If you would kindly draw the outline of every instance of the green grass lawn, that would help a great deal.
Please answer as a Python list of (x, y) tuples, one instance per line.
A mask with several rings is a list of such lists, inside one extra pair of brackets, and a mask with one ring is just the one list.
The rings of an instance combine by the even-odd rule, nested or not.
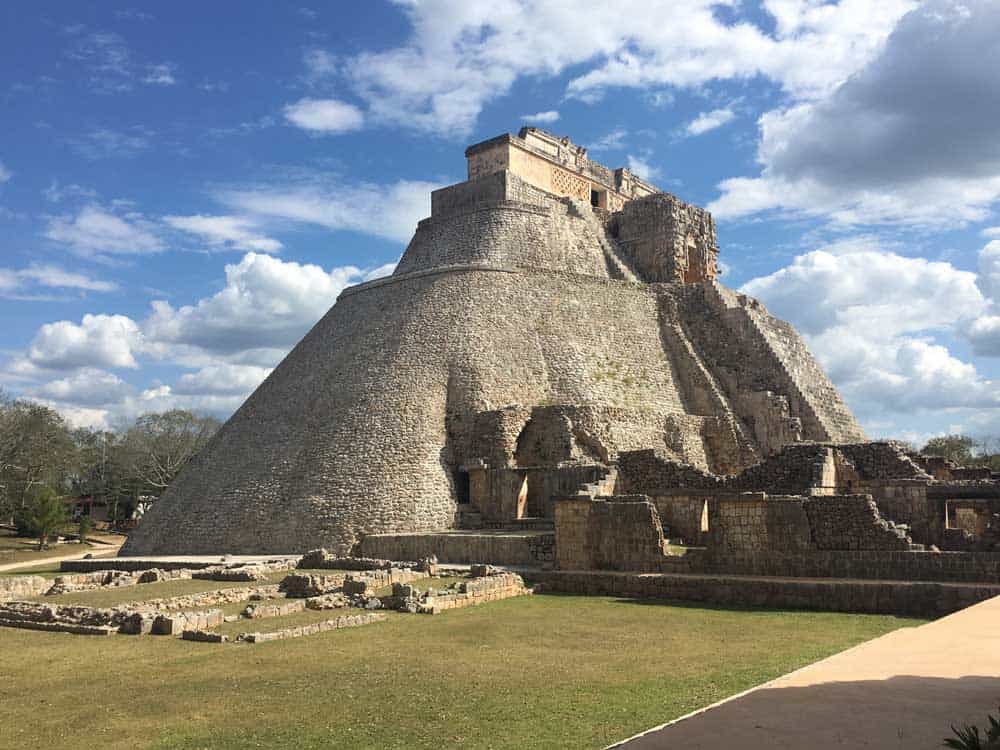
[[(395, 614), (382, 623), (258, 645), (196, 644), (165, 637), (90, 637), (1, 629), (0, 747), (204, 749), (419, 748), (595, 749), (894, 629), (920, 622), (885, 616), (731, 610), (596, 597), (541, 595), (507, 600), (432, 616)], [(279, 620), (238, 623), (240, 630), (277, 626)]]

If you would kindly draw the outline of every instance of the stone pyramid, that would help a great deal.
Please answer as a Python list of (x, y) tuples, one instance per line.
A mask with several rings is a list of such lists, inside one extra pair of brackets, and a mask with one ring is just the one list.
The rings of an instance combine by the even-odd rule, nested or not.
[(653, 187), (625, 169), (611, 170), (587, 159), (585, 149), (534, 128), (468, 148), (468, 180), (432, 193), (432, 216), (421, 221), (393, 276), (349, 288), (186, 468), (131, 534), (123, 554), (291, 553), (322, 546), (345, 553), (366, 533), (450, 529), (467, 513), (496, 524), (550, 516), (552, 496), (574, 493), (578, 485), (607, 477), (621, 451), (653, 448), (667, 457), (716, 474), (734, 474), (793, 442), (857, 442), (866, 439), (858, 424), (793, 327), (773, 317), (757, 301), (727, 289), (716, 280), (717, 245), (711, 215)]

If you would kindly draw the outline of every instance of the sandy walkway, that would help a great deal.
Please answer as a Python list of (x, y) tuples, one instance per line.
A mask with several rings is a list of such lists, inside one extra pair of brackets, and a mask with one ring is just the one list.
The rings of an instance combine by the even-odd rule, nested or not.
[(987, 713), (996, 713), (1000, 700), (1000, 596), (920, 627), (901, 629), (784, 676), (720, 704), (615, 746), (635, 750), (739, 748), (743, 750), (862, 748), (912, 750), (940, 748), (951, 724), (974, 723), (983, 728)]
[(92, 546), (81, 552), (56, 556), (4, 564), (0, 565), (0, 572), (6, 572), (57, 563), (67, 560), (73, 560), (80, 559), (90, 554), (95, 558), (114, 557), (121, 547), (121, 543), (114, 545), (108, 545)]

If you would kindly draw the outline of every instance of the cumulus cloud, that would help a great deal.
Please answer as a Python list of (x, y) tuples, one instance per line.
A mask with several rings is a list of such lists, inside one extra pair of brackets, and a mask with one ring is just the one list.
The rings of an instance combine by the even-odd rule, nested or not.
[(95, 204), (86, 206), (74, 215), (64, 215), (51, 218), (44, 234), (49, 239), (66, 245), (79, 254), (91, 256), (99, 255), (144, 254), (160, 252), (164, 249), (164, 244), (154, 232), (149, 222), (142, 217), (134, 214), (120, 216)]
[[(579, 65), (583, 69), (567, 84), (567, 95), (593, 102), (609, 87), (639, 87), (661, 92), (667, 87), (694, 87), (716, 80), (766, 76), (797, 97), (826, 92), (867, 63), (900, 16), (914, 4), (909, 0), (870, 3), (865, 0), (843, 0), (839, 5), (767, 0), (763, 9), (777, 19), (778, 33), (770, 33), (745, 16), (730, 24), (721, 18), (716, 0), (627, 0), (611, 5), (587, 4), (568, 14), (560, 0), (509, 0), (498, 7), (455, 0), (438, 0), (428, 3), (401, 3), (413, 30), (403, 45), (378, 52), (364, 52), (344, 61), (343, 76), (365, 102), (370, 118), (421, 131), (463, 136), (471, 132), (485, 104), (507, 94), (516, 80), (526, 76), (555, 76)], [(684, 23), (664, 23), (664, 18), (682, 18)]]
[(548, 124), (553, 123), (559, 120), (560, 116), (559, 112), (555, 110), (549, 110), (547, 111), (543, 111), (532, 114), (522, 115), (520, 120), (527, 123)]
[(989, 205), (1000, 198), (1000, 131), (994, 126), (1000, 119), (1000, 44), (1000, 6), (988, 0), (933, 0), (904, 16), (878, 56), (823, 99), (796, 103), (760, 118), (761, 138), (757, 156), (762, 168), (760, 177), (728, 179), (719, 184), (723, 195), (708, 207), (721, 219), (772, 210), (827, 216), (840, 223), (956, 224), (986, 218)]
[(194, 396), (198, 395), (239, 396), (245, 397), (263, 381), (271, 373), (271, 368), (227, 363), (221, 363), (204, 367), (193, 373), (186, 373), (181, 376), (171, 391), (176, 394)]
[(154, 301), (152, 313), (142, 324), (148, 340), (160, 344), (189, 346), (215, 353), (228, 354), (264, 349), (268, 357), (273, 349), (287, 350), (327, 311), (343, 288), (362, 279), (364, 272), (353, 266), (335, 268), (328, 272), (316, 265), (282, 261), (271, 256), (249, 253), (238, 263), (225, 266), (226, 284), (221, 291), (192, 305), (175, 308), (165, 301)]
[(689, 136), (697, 136), (723, 126), (731, 121), (735, 118), (735, 114), (730, 108), (722, 108), (706, 112), (701, 113), (684, 127), (684, 133)]
[(338, 134), (358, 130), (364, 125), (364, 116), (361, 110), (354, 105), (334, 99), (315, 99), (305, 98), (285, 107), (284, 114), (287, 121), (300, 128), (314, 133), (327, 134)]
[(973, 364), (961, 360), (935, 339), (961, 331), (987, 309), (989, 303), (978, 288), (976, 274), (954, 268), (951, 264), (904, 256), (880, 246), (874, 238), (858, 238), (800, 255), (788, 267), (746, 283), (740, 290), (762, 300), (772, 313), (793, 323), (804, 334), (811, 348), (860, 418), (868, 423), (927, 410), (1000, 408), (1000, 386), (981, 375)]
[(191, 215), (189, 216), (165, 216), (164, 221), (172, 227), (199, 236), (209, 247), (223, 247), (228, 249), (245, 250), (272, 253), (280, 251), (283, 246), (281, 242), (258, 232), (254, 221), (245, 217), (233, 216)]
[(92, 367), (86, 367), (68, 376), (53, 380), (27, 390), (27, 394), (33, 397), (59, 403), (70, 403), (79, 407), (88, 408), (111, 406), (116, 404), (126, 397), (132, 394), (132, 388), (115, 374)]
[(436, 183), (402, 180), (386, 186), (368, 183), (352, 184), (319, 180), (303, 184), (268, 185), (224, 190), (218, 196), (222, 203), (244, 214), (281, 219), (317, 225), (333, 230), (347, 230), (371, 234), (399, 242), (406, 242), (411, 238), (418, 221), (430, 214), (430, 192), (442, 186)]
[[(368, 269), (346, 266), (326, 270), (315, 265), (283, 261), (272, 256), (248, 253), (237, 263), (226, 265), (224, 289), (189, 305), (174, 306), (164, 301), (153, 302), (149, 314), (139, 321), (122, 315), (85, 315), (78, 323), (66, 320), (43, 325), (26, 350), (9, 360), (0, 375), (9, 382), (19, 382), (22, 394), (57, 408), (77, 425), (106, 427), (149, 411), (183, 407), (227, 417), (270, 372), (272, 368), (329, 308), (345, 287), (392, 273), (395, 262)], [(141, 366), (149, 363), (185, 370), (172, 383), (157, 381), (141, 389), (126, 382), (111, 370), (139, 371)]]
[(27, 353), (28, 363), (38, 368), (53, 370), (69, 370), (86, 367), (109, 368), (138, 368), (134, 352), (140, 348), (142, 335), (137, 324), (131, 319), (123, 315), (85, 314), (79, 325), (66, 320), (43, 325), (30, 344)]

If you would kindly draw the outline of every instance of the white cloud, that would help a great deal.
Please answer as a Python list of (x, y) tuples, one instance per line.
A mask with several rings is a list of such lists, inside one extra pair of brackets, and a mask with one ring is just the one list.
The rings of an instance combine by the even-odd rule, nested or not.
[(0, 162), (0, 183), (8, 182), (12, 177), (12, 173), (5, 166), (1, 160)]
[(990, 238), (996, 238), (1000, 239), (1000, 227), (988, 227), (981, 230), (981, 234), (985, 237)]
[(276, 218), (317, 225), (333, 230), (349, 230), (382, 237), (399, 242), (407, 242), (412, 236), (418, 221), (430, 214), (430, 192), (440, 187), (437, 183), (402, 180), (390, 185), (379, 185), (367, 183), (351, 184), (331, 180), (302, 184), (259, 186), (222, 191), (218, 196), (222, 203), (239, 212), (255, 216)]
[(543, 111), (532, 114), (523, 115), (520, 119), (524, 122), (529, 123), (546, 124), (553, 123), (559, 120), (560, 116), (559, 112), (555, 110), (549, 110), (547, 111)]
[(240, 365), (224, 363), (203, 367), (196, 372), (182, 374), (171, 392), (180, 395), (205, 395), (246, 397), (270, 374), (271, 368), (248, 365)]
[(283, 108), (286, 120), (298, 127), (311, 132), (326, 134), (338, 134), (358, 130), (364, 125), (364, 115), (356, 106), (336, 99), (315, 99), (305, 98)]
[[(835, 5), (777, 0), (765, 3), (765, 10), (781, 17), (778, 34), (773, 34), (745, 19), (730, 24), (721, 19), (715, 0), (623, 0), (612, 5), (586, 4), (567, 13), (561, 0), (507, 0), (496, 6), (455, 0), (439, 0), (423, 3), (401, 3), (413, 29), (404, 45), (378, 52), (364, 52), (343, 62), (344, 75), (366, 104), (371, 119), (444, 136), (470, 134), (484, 105), (507, 94), (516, 80), (526, 76), (556, 76), (575, 66), (584, 68), (567, 86), (567, 95), (593, 102), (609, 87), (626, 86), (662, 91), (667, 87), (694, 87), (716, 80), (766, 76), (797, 97), (826, 92), (858, 70), (870, 59), (900, 16), (914, 4), (909, 0), (888, 0), (876, 4), (865, 0), (845, 0)], [(665, 23), (668, 18), (682, 18), (684, 23)]]
[(201, 237), (209, 246), (272, 253), (280, 251), (283, 246), (281, 242), (256, 231), (255, 222), (245, 217), (229, 216), (193, 215), (189, 216), (165, 216), (164, 221), (170, 226)]
[(392, 262), (377, 267), (366, 273), (363, 278), (364, 281), (369, 281), (391, 275), (395, 270), (399, 262)]
[(92, 200), (98, 196), (95, 190), (73, 183), (65, 185), (61, 184), (58, 180), (53, 180), (47, 189), (42, 191), (43, 195), (48, 202), (55, 203), (59, 203), (65, 200), (75, 198), (80, 198)]
[(30, 344), (27, 353), (27, 361), (35, 367), (52, 370), (70, 370), (86, 367), (109, 368), (138, 368), (134, 354), (141, 346), (142, 335), (136, 323), (128, 317), (120, 315), (85, 314), (79, 324), (63, 321), (43, 325)]
[(260, 350), (259, 360), (272, 363), (276, 351), (286, 351), (333, 305), (338, 294), (348, 285), (362, 281), (365, 272), (353, 266), (335, 268), (328, 272), (318, 266), (281, 260), (267, 255), (249, 253), (238, 263), (225, 266), (226, 284), (221, 291), (194, 304), (176, 308), (164, 301), (153, 302), (152, 314), (141, 324), (149, 347), (160, 347), (159, 356), (172, 356), (178, 346), (192, 348), (215, 355), (234, 355)]
[(994, 125), (1000, 118), (1000, 78), (994, 74), (1000, 66), (1000, 5), (984, 0), (957, 3), (950, 0), (932, 0), (905, 16), (888, 38), (881, 53), (824, 99), (795, 103), (761, 116), (758, 154), (761, 176), (729, 179), (719, 184), (723, 195), (708, 207), (718, 218), (732, 218), (770, 210), (825, 217), (842, 224), (885, 222), (921, 225), (955, 225), (987, 218), (990, 205), (1000, 198), (1000, 133)]
[(706, 112), (702, 112), (693, 120), (688, 123), (684, 129), (685, 134), (689, 136), (696, 136), (718, 128), (732, 121), (735, 117), (735, 113), (730, 108), (722, 108)]
[(123, 37), (118, 33), (99, 30), (91, 32), (81, 24), (64, 27), (64, 31), (73, 41), (65, 55), (88, 74), (90, 88), (99, 94), (111, 94), (127, 92), (135, 88), (136, 82), (151, 85), (171, 85), (175, 82), (171, 72), (175, 66), (170, 63), (140, 65), (134, 62), (131, 50)]
[(650, 182), (654, 182), (662, 176), (662, 170), (658, 167), (651, 165), (646, 158), (642, 158), (629, 154), (627, 158), (628, 168), (635, 174), (642, 179)]
[[(227, 265), (224, 289), (191, 305), (175, 307), (163, 301), (153, 302), (149, 316), (139, 322), (123, 315), (85, 315), (79, 323), (60, 321), (42, 326), (25, 352), (9, 360), (1, 376), (9, 382), (22, 383), (22, 394), (58, 409), (76, 425), (107, 427), (146, 412), (182, 407), (227, 417), (270, 372), (272, 368), (329, 308), (344, 287), (392, 273), (395, 262), (367, 270), (349, 266), (325, 270), (317, 266), (285, 261), (266, 255), (247, 253), (239, 263)], [(172, 384), (156, 381), (143, 388), (136, 388), (107, 370), (122, 368), (137, 370), (148, 361), (195, 371), (181, 373)], [(0, 285), (6, 277), (0, 272)]]
[(625, 146), (625, 140), (628, 134), (626, 130), (622, 128), (617, 128), (602, 136), (588, 146), (588, 150), (598, 152), (603, 151), (622, 150)]
[(882, 249), (873, 238), (859, 238), (797, 256), (792, 264), (770, 275), (750, 280), (740, 290), (762, 300), (774, 314), (791, 322), (804, 334), (811, 348), (860, 418), (867, 422), (921, 412), (961, 408), (1000, 408), (1000, 385), (982, 377), (973, 364), (960, 360), (934, 339), (953, 335), (983, 313), (988, 303), (977, 286), (975, 274), (954, 268), (951, 264), (904, 256)]
[(119, 287), (113, 282), (95, 279), (85, 274), (68, 271), (58, 266), (35, 264), (23, 269), (0, 269), (0, 295), (18, 292), (31, 287), (74, 289), (84, 291), (111, 292)]
[(95, 204), (83, 207), (76, 215), (64, 215), (51, 218), (44, 235), (49, 239), (67, 245), (76, 252), (83, 255), (107, 255), (156, 253), (164, 249), (163, 243), (143, 217), (134, 214), (119, 216)]
[(82, 407), (100, 407), (116, 404), (132, 393), (132, 388), (115, 374), (92, 367), (86, 367), (68, 376), (50, 381), (28, 390), (28, 395), (50, 401), (71, 404)]
[(176, 85), (176, 80), (173, 74), (174, 66), (170, 64), (157, 64), (148, 66), (146, 74), (142, 79), (144, 83), (154, 85), (167, 86)]
[(337, 62), (337, 58), (333, 55), (324, 50), (318, 48), (314, 48), (306, 51), (303, 56), (303, 61), (308, 71), (310, 78), (315, 79), (320, 79), (335, 75), (340, 71), (340, 67)]

